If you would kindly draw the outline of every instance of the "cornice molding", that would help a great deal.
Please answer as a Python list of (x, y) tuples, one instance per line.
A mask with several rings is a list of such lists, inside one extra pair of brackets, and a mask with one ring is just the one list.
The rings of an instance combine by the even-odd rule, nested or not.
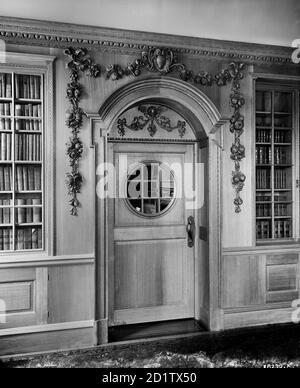
[(50, 22), (19, 18), (5, 17), (0, 17), (0, 38), (11, 44), (22, 44), (61, 48), (65, 48), (71, 45), (106, 51), (117, 51), (123, 53), (130, 53), (154, 47), (161, 46), (172, 48), (174, 51), (183, 55), (192, 55), (220, 59), (240, 60), (246, 62), (252, 63), (287, 64), (291, 63), (291, 58), (292, 48), (286, 47), (227, 41), (163, 34), (124, 30), (113, 29), (56, 22)]

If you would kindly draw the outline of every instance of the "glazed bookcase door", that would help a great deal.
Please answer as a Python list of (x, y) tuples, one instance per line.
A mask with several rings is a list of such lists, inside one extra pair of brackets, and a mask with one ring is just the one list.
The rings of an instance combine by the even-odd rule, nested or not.
[(2, 71), (0, 75), (0, 252), (43, 250), (44, 246), (44, 205), (43, 176), (44, 120), (43, 75), (24, 71)]
[(288, 88), (263, 85), (258, 85), (256, 92), (256, 214), (256, 237), (257, 243), (261, 243), (294, 241), (297, 235), (297, 225), (295, 217), (298, 211), (297, 174), (297, 167), (295, 162), (298, 158), (299, 152), (296, 146), (298, 139), (296, 115), (296, 92)]

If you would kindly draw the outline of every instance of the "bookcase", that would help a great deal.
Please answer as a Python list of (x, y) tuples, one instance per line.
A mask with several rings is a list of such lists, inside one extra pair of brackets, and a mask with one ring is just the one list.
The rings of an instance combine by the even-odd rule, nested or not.
[[(44, 193), (51, 194), (51, 190), (45, 186), (45, 173), (50, 183), (52, 182), (51, 173), (52, 160), (48, 151), (47, 162), (45, 167), (45, 116), (49, 124), (52, 120), (49, 116), (49, 99), (45, 98), (45, 79), (47, 84), (47, 93), (53, 94), (51, 85), (53, 58), (26, 54), (17, 54), (9, 53), (8, 58), (13, 63), (0, 64), (0, 254), (7, 254), (15, 252), (41, 251), (45, 250), (45, 234), (49, 232), (49, 224), (46, 219), (49, 213), (48, 203), (49, 199)], [(48, 150), (51, 144), (47, 144)]]
[(298, 140), (295, 125), (295, 91), (290, 88), (271, 85), (258, 85), (256, 89), (256, 106), (255, 110), (256, 124), (255, 140), (256, 144), (256, 213), (256, 239), (258, 243), (293, 240), (295, 236), (295, 216), (296, 168), (295, 164), (296, 156), (296, 149), (295, 145)]

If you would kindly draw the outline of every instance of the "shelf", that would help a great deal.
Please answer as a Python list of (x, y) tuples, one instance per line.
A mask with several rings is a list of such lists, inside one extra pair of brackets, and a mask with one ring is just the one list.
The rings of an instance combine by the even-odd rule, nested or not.
[(264, 114), (265, 115), (266, 114), (271, 115), (272, 113), (273, 112), (265, 111), (256, 111), (256, 114)]
[(287, 115), (291, 115), (294, 113), (290, 112), (274, 112), (274, 115), (283, 115), (283, 116)]
[(29, 164), (33, 165), (36, 164), (41, 165), (42, 163), (42, 161), (29, 161), (25, 160), (27, 161), (17, 160), (19, 161), (14, 161), (15, 164), (27, 164), (31, 165)]
[(21, 134), (23, 133), (34, 134), (32, 135), (36, 134), (40, 134), (44, 133), (40, 130), (23, 130), (19, 129), (21, 130), (15, 130), (15, 133)]
[(42, 103), (42, 100), (40, 99), (36, 99), (20, 98), (15, 98), (15, 102), (24, 103), (28, 102), (29, 103)]
[(16, 226), (19, 227), (32, 227), (39, 226), (43, 226), (43, 223), (41, 222), (37, 222), (39, 223), (22, 223), (20, 224), (16, 223)]
[(43, 192), (40, 190), (33, 190), (21, 191), (17, 191), (16, 189), (15, 193), (18, 194), (40, 194)]
[(256, 142), (256, 145), (263, 146), (270, 146), (273, 144), (269, 142)]
[[(0, 255), (7, 253), (44, 251), (44, 196), (42, 190), (16, 190), (31, 187), (43, 188), (44, 181), (43, 156), (43, 137), (44, 87), (42, 74), (31, 74), (31, 68), (24, 69), (25, 74), (22, 73), (22, 69), (16, 73), (13, 67), (9, 73), (11, 78), (12, 98), (0, 98), (1, 107), (0, 128), (1, 139), (6, 139), (6, 151), (3, 146), (2, 159), (0, 161), (2, 177), (4, 175), (5, 181), (3, 187), (12, 189), (0, 191), (1, 204), (0, 209), (6, 209), (7, 218), (2, 217), (0, 221), (9, 221), (9, 223), (1, 224), (4, 236), (8, 235), (10, 246), (0, 239)], [(7, 170), (9, 169), (11, 185), (7, 184)], [(37, 159), (35, 160), (22, 160), (21, 157)], [(25, 213), (25, 218), (19, 218), (21, 213)], [(41, 98), (25, 98), (21, 96), (39, 97)], [(5, 160), (8, 156), (11, 160)], [(31, 218), (35, 215), (40, 217)], [(36, 220), (41, 222), (32, 222)], [(5, 235), (5, 227), (7, 232)]]
[(41, 121), (42, 119), (41, 117), (29, 116), (14, 116), (15, 119), (22, 120), (32, 120)]

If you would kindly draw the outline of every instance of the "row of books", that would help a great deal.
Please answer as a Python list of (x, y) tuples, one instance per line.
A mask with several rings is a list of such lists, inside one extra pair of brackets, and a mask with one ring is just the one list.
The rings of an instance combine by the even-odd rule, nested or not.
[(15, 93), (17, 100), (18, 98), (31, 99), (40, 99), (41, 97), (41, 77), (39, 76), (27, 75), (16, 75), (15, 78)]
[(256, 216), (259, 217), (270, 217), (272, 212), (270, 204), (257, 204), (256, 207)]
[(292, 124), (292, 116), (275, 116), (274, 121), (274, 126), (277, 128), (291, 128)]
[(291, 142), (291, 137), (290, 139), (291, 134), (290, 131), (284, 131), (277, 130), (274, 134), (274, 139), (275, 143), (287, 143)]
[(39, 166), (16, 166), (16, 190), (19, 191), (40, 191), (41, 189), (41, 177), (42, 179), (41, 172), (41, 167)]
[(42, 156), (41, 141), (41, 134), (17, 134), (15, 138), (15, 159), (25, 161), (40, 161)]
[(12, 166), (2, 166), (4, 165), (0, 166), (0, 192), (3, 191), (11, 191), (12, 189)]
[[(6, 207), (0, 207), (0, 223), (1, 225), (6, 224), (4, 225), (11, 224), (12, 220), (12, 208)], [(2, 199), (4, 200), (0, 200), (0, 206), (11, 206), (12, 202), (10, 199)]]
[(256, 141), (260, 143), (270, 143), (272, 138), (272, 133), (268, 130), (257, 130)]
[(256, 223), (256, 238), (259, 239), (267, 239), (271, 238), (271, 225), (270, 221), (265, 221), (257, 220)]
[[(256, 216), (259, 217), (271, 217), (272, 215), (272, 211), (271, 204), (257, 204), (256, 207)], [(288, 205), (286, 204), (276, 204), (274, 208), (274, 213), (275, 217), (289, 216), (288, 215)]]
[(257, 91), (256, 94), (256, 110), (259, 111), (267, 112), (271, 112), (271, 105), (272, 107), (271, 101), (272, 103), (271, 96), (271, 92), (263, 91)]
[(274, 173), (274, 185), (276, 189), (286, 189), (287, 187), (287, 171), (282, 169), (276, 169)]
[(10, 116), (11, 114), (11, 104), (9, 103), (0, 103), (0, 116)]
[(256, 117), (256, 125), (260, 127), (271, 127), (272, 123), (272, 118), (271, 114), (269, 115), (265, 115), (257, 114)]
[(16, 104), (15, 107), (15, 114), (16, 116), (35, 117), (41, 117), (41, 104)]
[(12, 76), (11, 74), (7, 74), (1, 73), (0, 76), (0, 98), (12, 98)]
[(287, 164), (291, 163), (291, 152), (289, 149), (289, 147), (283, 147), (285, 148), (279, 147), (275, 147), (274, 154), (274, 164), (278, 165), (279, 164)]
[(289, 214), (289, 205), (287, 204), (276, 204), (274, 209), (275, 215), (276, 216), (288, 216)]
[(35, 223), (41, 223), (42, 221), (42, 208), (40, 207), (25, 207), (26, 205), (33, 206), (41, 205), (41, 199), (39, 198), (31, 198), (27, 199), (17, 199), (17, 206), (21, 206), (22, 207), (17, 207), (16, 218), (16, 224)]
[(269, 192), (264, 193), (262, 192), (257, 192), (256, 195), (256, 201), (259, 202), (267, 202), (272, 200), (272, 194)]
[(8, 133), (0, 133), (0, 160), (3, 161), (11, 161), (12, 153), (11, 154), (12, 149), (11, 145), (12, 139), (12, 135)]
[(272, 160), (272, 152), (271, 147), (263, 146), (257, 146), (256, 149), (256, 163), (260, 165), (261, 164), (271, 164)]
[[(274, 95), (274, 100), (273, 104), (275, 113), (276, 112), (288, 112), (292, 111), (292, 94), (287, 92), (275, 92)], [(271, 112), (272, 106), (272, 97), (271, 92), (267, 91), (257, 91), (256, 94), (256, 110), (258, 111)]]
[(271, 177), (270, 170), (268, 169), (263, 169), (259, 168), (256, 172), (256, 188), (259, 189), (270, 189), (271, 187)]
[(16, 119), (15, 124), (16, 122), (15, 129), (18, 131), (26, 130), (27, 131), (41, 131), (42, 129), (42, 121), (38, 119)]
[(6, 130), (10, 130), (12, 129), (11, 120), (12, 119), (7, 118), (3, 119), (5, 118), (0, 118), (0, 131), (3, 130), (8, 131)]
[(14, 249), (13, 248), (13, 232), (12, 228), (0, 228), (0, 251), (5, 251)]
[(277, 238), (287, 238), (291, 237), (292, 228), (291, 225), (291, 220), (275, 220), (274, 225), (274, 237)]
[[(16, 250), (40, 249), (42, 249), (42, 228), (19, 228), (16, 232)], [(5, 251), (13, 249), (13, 232), (12, 228), (0, 228), (0, 251)]]

